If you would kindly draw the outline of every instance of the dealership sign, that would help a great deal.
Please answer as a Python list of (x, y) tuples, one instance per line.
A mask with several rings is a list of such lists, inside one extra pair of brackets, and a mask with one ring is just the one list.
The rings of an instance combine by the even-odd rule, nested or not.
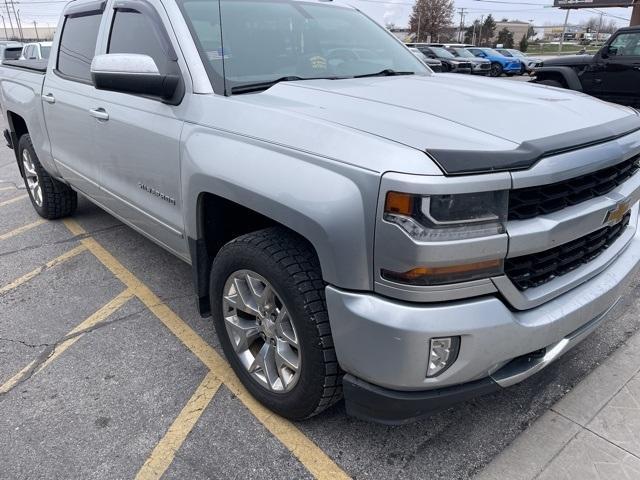
[(606, 7), (629, 7), (634, 4), (634, 0), (554, 0), (554, 6), (561, 8), (583, 8)]

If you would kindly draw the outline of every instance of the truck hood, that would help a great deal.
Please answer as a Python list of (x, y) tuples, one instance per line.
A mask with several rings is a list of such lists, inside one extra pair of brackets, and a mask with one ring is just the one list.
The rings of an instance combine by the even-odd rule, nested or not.
[(377, 77), (364, 79), (320, 80), (281, 83), (262, 93), (234, 98), (271, 108), (309, 116), (390, 140), (428, 153), (438, 164), (445, 174), (459, 174), (528, 168), (544, 155), (609, 139), (640, 128), (640, 117), (631, 109), (606, 103), (580, 93), (533, 84), (450, 74), (438, 74), (429, 76)]
[(568, 56), (557, 57), (543, 60), (543, 66), (565, 66), (584, 65), (593, 63), (594, 59), (594, 55), (566, 55)]

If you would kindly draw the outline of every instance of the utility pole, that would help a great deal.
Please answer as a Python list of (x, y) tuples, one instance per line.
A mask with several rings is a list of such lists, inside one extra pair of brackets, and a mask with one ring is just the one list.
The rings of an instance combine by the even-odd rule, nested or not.
[(16, 38), (15, 37), (15, 31), (13, 27), (13, 23), (11, 17), (11, 12), (8, 5), (7, 0), (4, 0), (5, 4), (5, 5), (9, 19), (9, 21), (12, 33), (12, 37)]
[(474, 46), (476, 43), (476, 31), (477, 21), (474, 21), (473, 26), (472, 43)]
[(640, 25), (640, 1), (636, 0), (636, 1), (633, 7), (632, 15), (631, 19), (630, 26), (636, 26)]
[(417, 34), (416, 43), (418, 43), (420, 42), (421, 24), (421, 12), (419, 9), (418, 16), (418, 21)]
[(3, 26), (5, 35), (5, 39), (8, 40), (9, 40), (7, 31), (6, 26), (5, 19), (3, 15), (0, 15), (0, 16), (2, 19)]
[(24, 38), (22, 32), (21, 24), (20, 23), (20, 19), (17, 12), (16, 12), (14, 0), (10, 0), (10, 4), (13, 10), (16, 21), (19, 34), (22, 42), (24, 42)]
[(459, 30), (458, 35), (458, 42), (461, 42), (461, 37), (464, 26), (465, 8), (460, 8), (459, 10), (461, 18)]
[(480, 25), (480, 29), (479, 33), (478, 44), (477, 46), (482, 46), (482, 41), (483, 35), (482, 37), (483, 32), (484, 20), (484, 15), (481, 16)]
[(603, 20), (603, 12), (600, 12), (600, 17), (598, 26), (596, 32), (596, 38), (595, 36), (596, 45), (599, 41), (599, 37), (602, 26)]
[(40, 41), (37, 28), (37, 24), (35, 20), (33, 22), (36, 38), (38, 42)]
[(565, 35), (567, 28), (570, 10), (571, 9), (567, 9), (567, 11), (564, 24), (562, 33), (559, 44), (559, 52), (562, 52), (564, 41)]

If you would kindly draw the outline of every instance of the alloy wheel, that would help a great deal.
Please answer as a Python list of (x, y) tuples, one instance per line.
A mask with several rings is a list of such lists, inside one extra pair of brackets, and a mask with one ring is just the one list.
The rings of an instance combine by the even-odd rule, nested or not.
[(25, 179), (33, 200), (38, 207), (42, 207), (43, 201), (43, 197), (42, 190), (38, 175), (31, 157), (30, 150), (24, 149), (22, 153), (22, 162)]
[(250, 270), (241, 270), (230, 275), (225, 284), (223, 295), (223, 312), (226, 330), (237, 357), (254, 380), (264, 388), (275, 393), (284, 393), (290, 391), (296, 384), (300, 376), (301, 358), (300, 343), (288, 309), (274, 288), (264, 277)]

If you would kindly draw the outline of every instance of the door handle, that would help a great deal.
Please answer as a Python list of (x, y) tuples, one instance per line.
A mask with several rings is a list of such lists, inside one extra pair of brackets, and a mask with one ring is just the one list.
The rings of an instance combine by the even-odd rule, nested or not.
[(55, 98), (50, 92), (49, 94), (45, 95), (42, 97), (44, 101), (50, 104), (54, 104), (55, 102)]
[(89, 110), (90, 115), (100, 120), (109, 120), (109, 114), (102, 108), (99, 108), (95, 109)]

